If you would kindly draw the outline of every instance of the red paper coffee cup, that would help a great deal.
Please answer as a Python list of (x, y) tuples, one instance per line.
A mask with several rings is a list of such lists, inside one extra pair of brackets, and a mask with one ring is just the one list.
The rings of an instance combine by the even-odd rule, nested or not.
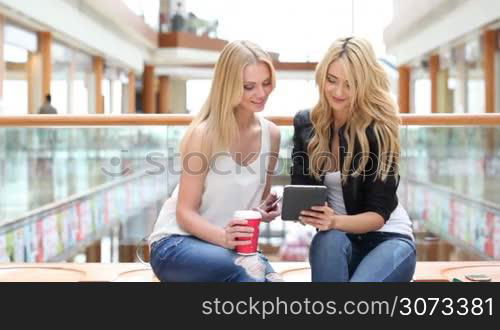
[[(259, 226), (262, 218), (260, 213), (256, 211), (248, 210), (241, 210), (235, 212), (233, 218), (239, 220), (247, 220), (247, 226), (254, 227), (253, 235), (250, 240), (249, 244), (236, 246), (236, 253), (243, 255), (252, 255), (257, 253), (258, 242), (259, 236)], [(249, 240), (246, 236), (245, 238), (237, 238), (237, 240)]]

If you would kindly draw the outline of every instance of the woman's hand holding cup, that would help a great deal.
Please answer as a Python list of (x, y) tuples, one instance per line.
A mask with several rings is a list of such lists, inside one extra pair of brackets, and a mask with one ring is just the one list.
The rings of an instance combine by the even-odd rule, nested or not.
[(254, 228), (247, 225), (248, 221), (241, 219), (232, 219), (225, 228), (225, 247), (232, 250), (236, 248), (236, 246), (241, 245), (248, 245), (253, 237)]

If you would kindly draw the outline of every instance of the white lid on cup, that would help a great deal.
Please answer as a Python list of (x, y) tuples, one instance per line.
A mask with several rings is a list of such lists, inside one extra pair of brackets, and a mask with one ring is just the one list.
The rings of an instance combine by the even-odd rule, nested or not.
[(233, 216), (236, 219), (243, 219), (247, 220), (252, 219), (261, 219), (262, 217), (260, 213), (260, 212), (252, 210), (238, 210), (237, 212), (236, 210)]

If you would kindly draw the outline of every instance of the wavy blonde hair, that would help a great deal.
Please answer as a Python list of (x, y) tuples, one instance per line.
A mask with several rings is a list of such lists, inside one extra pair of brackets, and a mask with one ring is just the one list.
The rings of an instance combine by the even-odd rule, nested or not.
[[(359, 143), (362, 155), (367, 155), (371, 152), (365, 129), (372, 124), (378, 147), (377, 163), (377, 170), (375, 178), (385, 181), (388, 175), (398, 175), (399, 155), (400, 150), (399, 133), (400, 120), (398, 107), (390, 95), (390, 84), (386, 73), (376, 58), (371, 44), (365, 39), (358, 37), (338, 38), (330, 47), (316, 69), (316, 83), (319, 89), (319, 100), (311, 113), (311, 120), (314, 127), (314, 134), (308, 146), (308, 152), (310, 156), (310, 169), (313, 176), (319, 179), (326, 165), (327, 160), (323, 155), (330, 154), (331, 128), (334, 123), (334, 112), (329, 105), (325, 93), (325, 87), (329, 66), (338, 59), (344, 67), (352, 93), (350, 107), (344, 133), (348, 145), (347, 152), (341, 171), (342, 175), (342, 182), (345, 183), (353, 163), (355, 143)], [(355, 177), (364, 173), (369, 157), (361, 157), (357, 167), (351, 174)]]
[(252, 64), (256, 64), (260, 62), (267, 64), (270, 69), (272, 90), (274, 89), (276, 80), (274, 67), (270, 55), (263, 50), (257, 45), (248, 41), (233, 41), (224, 47), (215, 66), (214, 76), (209, 94), (201, 110), (194, 118), (182, 140), (181, 145), (181, 153), (185, 153), (187, 147), (195, 130), (203, 124), (203, 138), (202, 150), (209, 160), (216, 151), (227, 151), (233, 139), (239, 139), (239, 134), (235, 112), (236, 107), (240, 104), (244, 90), (243, 72), (246, 66)]

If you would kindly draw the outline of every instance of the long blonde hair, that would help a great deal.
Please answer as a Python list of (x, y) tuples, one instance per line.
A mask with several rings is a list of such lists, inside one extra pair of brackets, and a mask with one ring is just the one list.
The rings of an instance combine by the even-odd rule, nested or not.
[(328, 159), (322, 156), (330, 153), (331, 128), (334, 122), (334, 113), (327, 100), (324, 89), (330, 64), (338, 60), (344, 66), (352, 93), (351, 102), (344, 133), (348, 145), (347, 152), (342, 168), (342, 182), (345, 183), (349, 174), (355, 177), (363, 174), (369, 158), (361, 157), (357, 167), (352, 169), (356, 140), (361, 148), (362, 155), (367, 155), (371, 152), (366, 132), (367, 127), (372, 124), (378, 147), (377, 164), (375, 179), (385, 181), (388, 175), (398, 175), (400, 145), (399, 138), (400, 119), (398, 107), (390, 95), (390, 84), (386, 73), (377, 60), (372, 47), (368, 41), (360, 37), (338, 38), (330, 47), (326, 54), (316, 68), (316, 83), (319, 89), (319, 100), (311, 113), (311, 120), (315, 130), (308, 148), (311, 175), (319, 179)]
[(225, 151), (229, 148), (231, 140), (240, 138), (236, 119), (235, 110), (241, 101), (244, 87), (243, 72), (247, 65), (262, 62), (268, 65), (271, 75), (271, 83), (273, 90), (275, 86), (275, 72), (270, 55), (254, 43), (247, 41), (233, 41), (224, 47), (215, 66), (214, 75), (209, 95), (200, 111), (195, 117), (187, 130), (181, 143), (181, 152), (184, 154), (195, 129), (203, 124), (203, 138), (202, 150), (205, 155), (210, 159), (216, 151)]

